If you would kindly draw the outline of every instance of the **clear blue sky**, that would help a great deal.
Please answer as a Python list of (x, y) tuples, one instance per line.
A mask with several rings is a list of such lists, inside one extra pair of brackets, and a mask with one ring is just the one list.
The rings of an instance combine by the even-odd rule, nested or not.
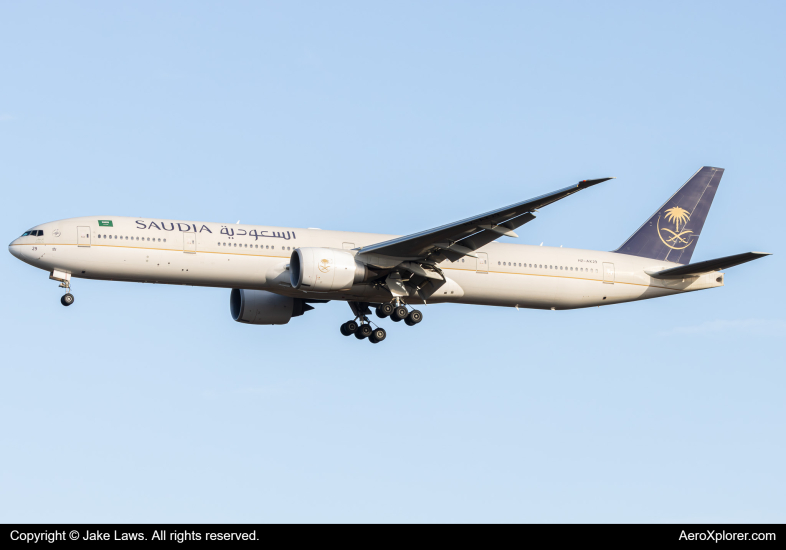
[(415, 328), (389, 324), (388, 341), (378, 346), (342, 337), (337, 326), (350, 317), (346, 304), (330, 302), (280, 328), (232, 323), (225, 290), (75, 280), (75, 306), (60, 306), (61, 291), (45, 274), (3, 253), (0, 384), (0, 521), (136, 521), (243, 522), (270, 521), (782, 521), (786, 517), (784, 365), (784, 175), (784, 6), (782, 2), (540, 3), (508, 2), (283, 2), (4, 2), (0, 3), (0, 228), (7, 243), (37, 223), (74, 216), (106, 214), (396, 233), (415, 232), (598, 176), (619, 178), (549, 207), (521, 231), (520, 243), (612, 250), (619, 245), (702, 164), (727, 168), (693, 259), (698, 261), (754, 249), (776, 255), (727, 271), (726, 287), (678, 297), (586, 310), (551, 312), (450, 305), (425, 307), (424, 322)]

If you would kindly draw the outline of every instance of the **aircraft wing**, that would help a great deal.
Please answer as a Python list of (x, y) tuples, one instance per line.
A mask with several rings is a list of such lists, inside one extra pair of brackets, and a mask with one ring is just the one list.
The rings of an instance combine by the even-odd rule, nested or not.
[(541, 196), (428, 230), (360, 248), (359, 253), (365, 254), (369, 253), (411, 260), (422, 259), (432, 254), (437, 255), (441, 254), (453, 261), (466, 255), (473, 256), (474, 251), (503, 235), (517, 237), (513, 230), (535, 218), (534, 211), (587, 188), (614, 178), (599, 178), (601, 179), (584, 180), (576, 184)]

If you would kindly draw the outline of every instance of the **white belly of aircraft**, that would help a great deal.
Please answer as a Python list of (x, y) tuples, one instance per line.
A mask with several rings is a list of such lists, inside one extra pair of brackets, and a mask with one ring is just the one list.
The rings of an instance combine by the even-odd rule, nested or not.
[[(112, 227), (97, 227), (95, 218), (79, 218), (46, 224), (45, 237), (15, 244), (26, 262), (45, 270), (66, 272), (75, 278), (262, 290), (299, 298), (375, 302), (388, 302), (391, 296), (386, 290), (370, 284), (356, 284), (348, 291), (326, 293), (308, 292), (292, 289), (288, 267), (292, 250), (301, 247), (350, 249), (392, 238), (385, 235), (285, 228), (262, 229), (252, 226), (210, 224), (171, 221), (154, 223), (114, 217)], [(607, 252), (494, 243), (477, 250), (478, 257), (439, 264), (448, 282), (427, 299), (429, 303), (446, 302), (542, 309), (566, 309), (596, 306), (642, 299), (722, 285), (714, 278), (706, 276), (674, 281), (654, 280), (643, 272), (648, 269), (664, 269), (672, 264)], [(419, 297), (407, 297), (407, 303), (423, 303)]]

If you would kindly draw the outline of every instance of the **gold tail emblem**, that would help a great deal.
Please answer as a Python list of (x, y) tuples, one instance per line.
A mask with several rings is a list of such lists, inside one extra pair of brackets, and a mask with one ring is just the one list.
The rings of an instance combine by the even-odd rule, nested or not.
[[(690, 213), (686, 210), (680, 207), (674, 207), (666, 210), (664, 218), (666, 222), (672, 222), (675, 226), (675, 231), (664, 227), (660, 228), (660, 216), (657, 225), (658, 234), (664, 244), (673, 249), (681, 250), (688, 247), (693, 241), (693, 231), (685, 227), (690, 220)], [(666, 237), (664, 239), (664, 231)], [(682, 230), (679, 229), (682, 225)]]

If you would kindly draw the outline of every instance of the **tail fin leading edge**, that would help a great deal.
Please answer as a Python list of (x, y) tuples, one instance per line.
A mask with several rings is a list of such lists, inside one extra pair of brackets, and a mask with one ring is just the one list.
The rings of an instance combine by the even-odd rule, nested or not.
[(689, 263), (724, 171), (725, 169), (705, 166), (699, 170), (636, 231), (623, 245), (613, 252), (685, 264)]

